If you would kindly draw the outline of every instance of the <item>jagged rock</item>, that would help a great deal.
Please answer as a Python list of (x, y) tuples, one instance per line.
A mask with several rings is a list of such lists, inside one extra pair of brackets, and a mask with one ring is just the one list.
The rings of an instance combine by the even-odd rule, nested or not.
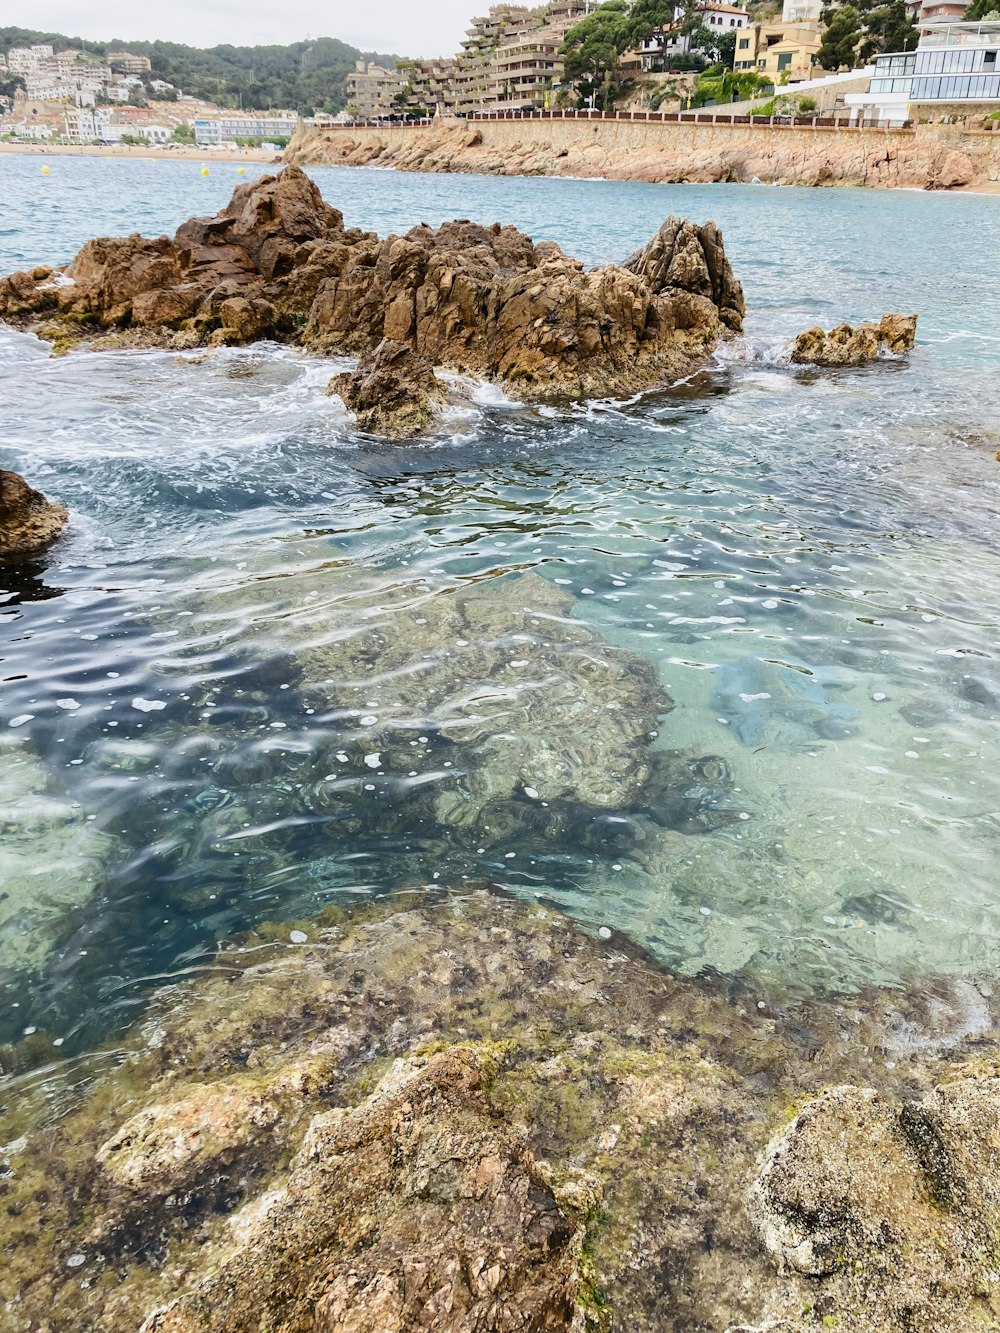
[(0, 469), (0, 557), (17, 557), (33, 555), (46, 548), (60, 535), (68, 520), (68, 512), (63, 505), (51, 501), (32, 487), (17, 473)]
[(915, 342), (917, 316), (885, 314), (879, 324), (864, 324), (854, 327), (843, 323), (827, 333), (819, 326), (808, 329), (796, 337), (792, 352), (792, 362), (822, 366), (862, 365), (874, 362), (882, 349), (897, 355), (911, 350)]
[(338, 395), (356, 416), (358, 425), (364, 431), (393, 438), (408, 438), (423, 432), (435, 419), (446, 395), (428, 360), (411, 351), (406, 343), (385, 338), (372, 353), (362, 358), (356, 370), (333, 378), (326, 392)]
[(652, 243), (622, 266), (608, 265), (588, 273), (550, 242), (537, 245), (514, 228), (458, 221), (386, 238), (344, 228), (342, 213), (326, 204), (312, 181), (295, 166), (238, 187), (229, 206), (214, 218), (191, 219), (172, 238), (96, 239), (85, 245), (64, 274), (16, 274), (0, 282), (0, 317), (37, 329), (62, 349), (77, 341), (109, 336), (145, 346), (238, 343), (268, 337), (300, 342), (313, 350), (364, 356), (388, 338), (439, 365), (513, 384), (522, 396), (537, 398), (631, 392), (688, 372), (706, 360), (722, 336), (741, 327), (744, 298), (726, 259), (717, 227), (668, 219)]

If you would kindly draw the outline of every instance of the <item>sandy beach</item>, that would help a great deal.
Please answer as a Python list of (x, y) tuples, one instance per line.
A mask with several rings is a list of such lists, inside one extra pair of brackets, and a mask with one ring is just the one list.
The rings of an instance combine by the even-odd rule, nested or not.
[(184, 160), (203, 162), (278, 163), (282, 154), (260, 149), (218, 149), (174, 144), (170, 146), (88, 145), (54, 144), (32, 142), (28, 143), (0, 143), (0, 152), (54, 157), (58, 156)]

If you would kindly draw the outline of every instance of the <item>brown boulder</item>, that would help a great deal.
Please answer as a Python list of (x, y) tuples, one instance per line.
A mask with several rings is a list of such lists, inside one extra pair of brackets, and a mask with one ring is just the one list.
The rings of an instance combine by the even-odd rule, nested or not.
[(330, 382), (327, 392), (341, 397), (346, 405), (357, 417), (358, 426), (364, 431), (392, 438), (409, 438), (425, 430), (434, 420), (445, 397), (444, 390), (427, 359), (411, 351), (406, 343), (385, 338), (371, 354), (362, 359), (355, 371), (336, 376)]
[(896, 355), (911, 350), (915, 343), (917, 315), (884, 314), (879, 324), (867, 323), (853, 327), (847, 324), (839, 325), (828, 333), (818, 326), (806, 330), (795, 339), (791, 355), (792, 362), (799, 364), (812, 364), (825, 367), (866, 365), (876, 361), (883, 350)]
[(59, 536), (68, 520), (68, 512), (63, 505), (51, 501), (28, 485), (20, 475), (12, 471), (0, 470), (0, 557), (17, 557), (33, 555), (48, 546)]

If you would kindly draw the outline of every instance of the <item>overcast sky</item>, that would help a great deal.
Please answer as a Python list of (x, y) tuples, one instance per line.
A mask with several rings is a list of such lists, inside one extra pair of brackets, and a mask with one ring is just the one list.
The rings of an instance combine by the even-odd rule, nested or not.
[(236, 45), (285, 44), (309, 37), (334, 36), (362, 49), (416, 56), (451, 55), (457, 50), (470, 16), (488, 9), (489, 0), (363, 0), (219, 0), (165, 0), (155, 5), (136, 4), (134, 0), (104, 0), (100, 6), (78, 0), (37, 0), (17, 19), (21, 26), (88, 38), (165, 39), (205, 47), (228, 42)]

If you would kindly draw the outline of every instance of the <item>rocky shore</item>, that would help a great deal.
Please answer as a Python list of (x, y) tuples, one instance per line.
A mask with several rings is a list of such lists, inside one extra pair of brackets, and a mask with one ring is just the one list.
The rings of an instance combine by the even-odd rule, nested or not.
[(942, 983), (919, 998), (875, 991), (780, 1012), (751, 993), (667, 975), (619, 936), (591, 939), (554, 912), (521, 904), (486, 886), (451, 895), (418, 886), (393, 904), (278, 925), (225, 946), (202, 976), (155, 993), (146, 1016), (113, 1052), (33, 1080), (0, 1113), (4, 1327), (14, 1332), (90, 1329), (177, 1333), (271, 1329), (379, 1333), (621, 1329), (642, 1333), (743, 1330), (972, 1333), (1000, 1318), (995, 1233), (1000, 1218), (996, 1171), (1000, 1083), (993, 1041), (962, 1037), (961, 996)]
[(332, 165), (389, 167), (404, 171), (595, 178), (663, 183), (735, 182), (819, 186), (845, 185), (887, 188), (948, 189), (988, 184), (999, 168), (992, 134), (964, 135), (958, 131), (942, 134), (840, 131), (812, 131), (807, 128), (648, 124), (626, 121), (516, 120), (476, 123), (448, 122), (425, 129), (369, 127), (324, 131), (300, 130), (289, 144), (284, 160), (304, 166)]
[(230, 205), (215, 217), (189, 220), (170, 238), (89, 241), (64, 272), (41, 268), (0, 280), (0, 318), (36, 331), (62, 351), (76, 345), (193, 347), (278, 339), (328, 354), (365, 355), (390, 338), (431, 363), (509, 385), (523, 398), (561, 398), (632, 392), (678, 377), (704, 363), (722, 338), (741, 329), (745, 304), (716, 227), (669, 218), (649, 244), (623, 263), (589, 271), (550, 242), (536, 243), (513, 227), (483, 227), (463, 220), (385, 238), (345, 227), (341, 212), (324, 202), (315, 184), (296, 166), (237, 188)]

